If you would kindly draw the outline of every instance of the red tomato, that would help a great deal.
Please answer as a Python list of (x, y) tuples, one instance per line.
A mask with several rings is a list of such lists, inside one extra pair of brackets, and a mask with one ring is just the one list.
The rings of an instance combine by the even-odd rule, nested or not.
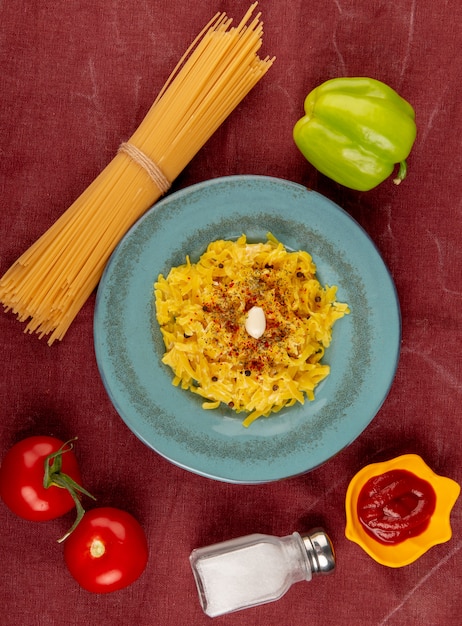
[(107, 593), (127, 587), (139, 578), (146, 566), (148, 558), (148, 547), (146, 537), (142, 527), (134, 517), (125, 511), (111, 507), (103, 507), (87, 511), (80, 523), (64, 542), (64, 558), (69, 571), (82, 588), (95, 593)]
[[(49, 487), (44, 487), (45, 460), (48, 456), (60, 450), (65, 444), (59, 439), (48, 436), (34, 436), (25, 439), (14, 445), (7, 453), (0, 468), (0, 496), (13, 513), (25, 519), (35, 521), (44, 521), (54, 519), (65, 514), (75, 507), (75, 502), (68, 489), (51, 483)], [(77, 483), (81, 483), (81, 478), (76, 457), (69, 445), (60, 457), (59, 465), (61, 470), (61, 476), (66, 475)]]

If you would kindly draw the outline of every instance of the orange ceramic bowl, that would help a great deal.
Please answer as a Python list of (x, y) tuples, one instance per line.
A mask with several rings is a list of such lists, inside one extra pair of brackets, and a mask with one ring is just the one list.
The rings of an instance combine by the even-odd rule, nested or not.
[[(417, 454), (406, 454), (387, 461), (368, 465), (358, 472), (351, 481), (347, 490), (346, 499), (346, 523), (345, 534), (348, 539), (356, 543), (377, 562), (389, 567), (399, 567), (407, 565), (415, 561), (433, 546), (447, 541), (453, 536), (450, 524), (450, 513), (460, 493), (460, 486), (454, 480), (435, 474)], [(358, 517), (357, 504), (360, 493), (366, 482), (372, 478), (383, 474), (392, 470), (405, 470), (430, 483), (436, 493), (436, 505), (427, 528), (419, 535), (408, 538), (400, 543), (394, 544), (384, 544), (374, 538), (366, 532)]]

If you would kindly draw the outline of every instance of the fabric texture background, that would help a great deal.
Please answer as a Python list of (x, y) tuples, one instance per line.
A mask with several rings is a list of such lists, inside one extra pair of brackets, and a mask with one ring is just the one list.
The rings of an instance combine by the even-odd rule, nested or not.
[[(13, 315), (0, 313), (0, 333), (3, 358), (0, 379), (0, 459), (14, 442), (33, 434), (52, 434), (64, 440), (79, 437), (76, 450), (86, 487), (96, 495), (99, 505), (120, 506), (136, 516), (147, 532), (151, 555), (144, 575), (131, 587), (104, 597), (81, 590), (67, 572), (58, 539), (68, 527), (73, 515), (43, 525), (22, 521), (0, 503), (0, 544), (3, 561), (0, 576), (1, 622), (7, 626), (83, 625), (114, 626), (201, 626), (211, 622), (201, 611), (188, 560), (192, 548), (253, 532), (281, 535), (323, 524), (333, 539), (339, 564), (334, 575), (295, 585), (283, 600), (216, 619), (222, 625), (401, 626), (453, 626), (460, 625), (462, 565), (462, 500), (452, 511), (453, 539), (430, 550), (413, 565), (394, 570), (377, 564), (344, 536), (344, 496), (350, 479), (362, 466), (407, 452), (419, 453), (433, 469), (462, 483), (461, 369), (462, 307), (461, 82), (462, 4), (427, 0), (322, 0), (260, 1), (265, 28), (263, 53), (277, 56), (274, 66), (175, 181), (172, 192), (207, 179), (234, 174), (259, 174), (286, 178), (316, 190), (338, 203), (358, 221), (375, 242), (396, 283), (402, 311), (402, 352), (396, 377), (382, 409), (360, 437), (327, 463), (306, 475), (266, 485), (251, 486), (226, 484), (203, 478), (177, 468), (144, 446), (119, 418), (102, 385), (94, 356), (92, 328), (95, 295), (88, 300), (61, 344), (48, 347), (44, 341), (24, 333)], [(195, 35), (216, 12), (223, 9), (238, 22), (250, 2), (147, 0), (135, 3), (116, 0), (17, 0), (0, 3), (0, 274), (47, 229), (97, 175), (141, 121), (167, 77)], [(319, 83), (337, 76), (371, 76), (389, 84), (414, 105), (419, 133), (410, 158), (408, 179), (398, 188), (389, 180), (370, 192), (360, 193), (343, 188), (314, 171), (293, 145), (292, 126), (303, 113), (303, 97)]]

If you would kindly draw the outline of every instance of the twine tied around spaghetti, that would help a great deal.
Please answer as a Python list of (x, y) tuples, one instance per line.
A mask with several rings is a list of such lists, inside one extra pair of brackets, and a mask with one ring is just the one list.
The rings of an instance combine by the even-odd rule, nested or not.
[(161, 192), (162, 196), (170, 189), (171, 184), (159, 166), (153, 161), (149, 157), (133, 144), (124, 141), (118, 148), (118, 153), (123, 153), (127, 155), (136, 163), (143, 168)]

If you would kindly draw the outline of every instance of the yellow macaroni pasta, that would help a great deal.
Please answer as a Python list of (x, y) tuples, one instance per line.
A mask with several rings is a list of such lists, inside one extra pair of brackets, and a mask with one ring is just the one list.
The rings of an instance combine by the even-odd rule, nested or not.
[[(310, 255), (304, 251), (290, 252), (269, 233), (266, 243), (248, 243), (245, 234), (235, 241), (218, 240), (210, 243), (206, 251), (194, 265), (187, 256), (185, 265), (172, 268), (166, 278), (161, 274), (154, 286), (156, 314), (166, 349), (162, 361), (174, 371), (173, 384), (204, 397), (203, 409), (214, 409), (223, 403), (237, 412), (247, 412), (243, 425), (248, 426), (260, 416), (267, 416), (297, 402), (304, 403), (305, 397), (313, 401), (315, 386), (329, 374), (330, 368), (321, 362), (325, 348), (330, 345), (334, 323), (349, 312), (348, 305), (336, 301), (337, 286), (321, 286), (316, 277), (316, 267)], [(260, 307), (265, 312), (266, 326), (262, 336), (256, 339), (247, 332), (245, 325), (247, 314), (252, 307)]]

